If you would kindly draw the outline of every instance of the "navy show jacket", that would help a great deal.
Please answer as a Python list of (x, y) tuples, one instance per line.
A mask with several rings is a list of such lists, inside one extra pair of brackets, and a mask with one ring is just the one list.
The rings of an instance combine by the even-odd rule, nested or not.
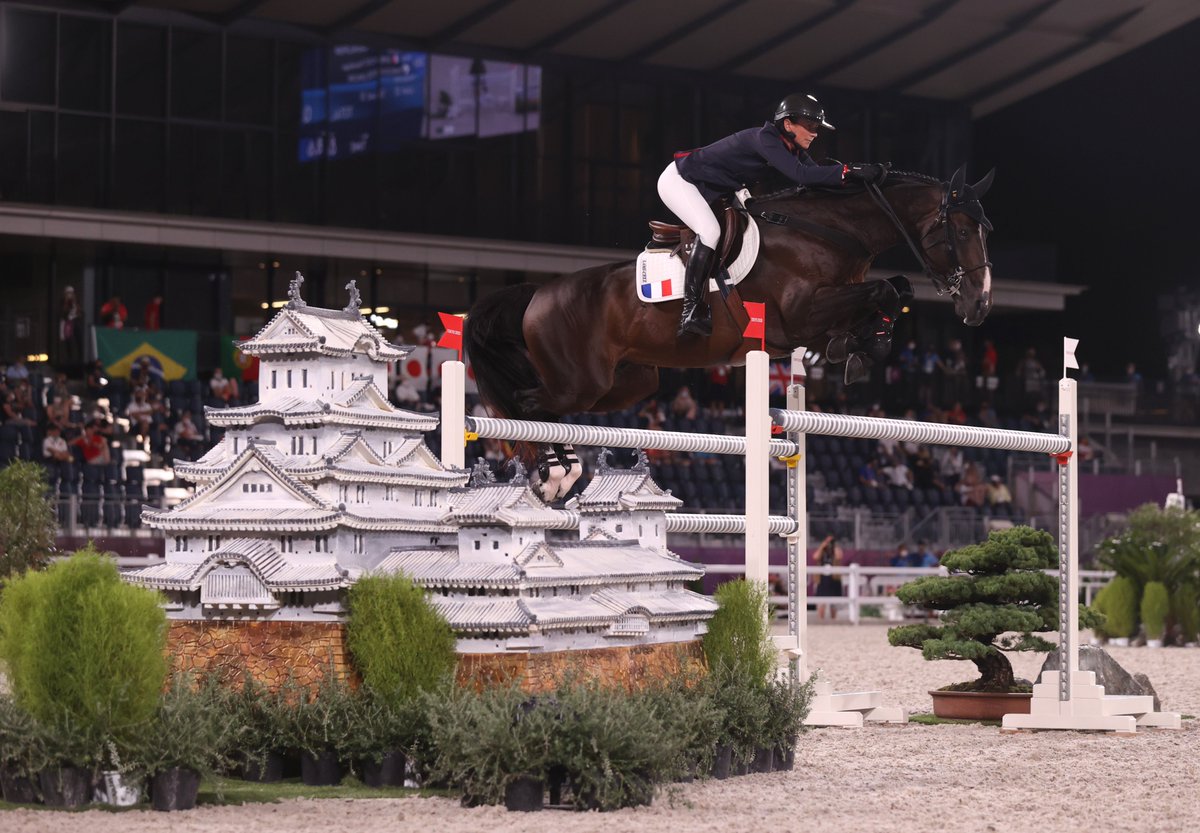
[(843, 165), (817, 165), (804, 149), (791, 150), (784, 136), (770, 121), (761, 127), (742, 130), (704, 147), (676, 154), (675, 164), (681, 177), (696, 186), (708, 202), (764, 178), (772, 171), (776, 171), (799, 185), (839, 185), (843, 178)]

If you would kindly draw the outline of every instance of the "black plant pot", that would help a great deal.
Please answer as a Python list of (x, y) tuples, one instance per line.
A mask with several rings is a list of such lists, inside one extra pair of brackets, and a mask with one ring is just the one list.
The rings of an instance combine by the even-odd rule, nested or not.
[(305, 752), (301, 753), (301, 777), (304, 784), (310, 786), (331, 786), (339, 784), (342, 776), (335, 748), (326, 746), (317, 757)]
[(655, 783), (649, 772), (639, 771), (623, 779), (626, 790), (626, 795), (621, 807), (649, 806), (653, 800), (655, 789)]
[(795, 742), (793, 741), (787, 744), (776, 747), (774, 751), (774, 769), (777, 771), (793, 771), (795, 763)]
[(728, 745), (717, 745), (713, 760), (712, 771), (712, 778), (719, 780), (723, 780), (730, 777), (732, 768), (732, 748)]
[(242, 767), (243, 779), (247, 781), (266, 783), (274, 783), (283, 779), (285, 759), (283, 755), (278, 752), (272, 751), (267, 753), (264, 760), (260, 763), (258, 759), (248, 759), (244, 761)]
[(406, 759), (405, 754), (397, 750), (388, 754), (380, 761), (365, 759), (360, 764), (363, 783), (367, 786), (375, 788), (390, 787), (403, 787), (405, 778)]
[(732, 764), (731, 771), (734, 776), (744, 776), (750, 773), (750, 760), (742, 760), (736, 757), (734, 757)]
[(549, 794), (549, 805), (556, 806), (562, 804), (562, 790), (567, 778), (567, 772), (566, 768), (560, 765), (554, 765), (549, 768), (547, 772), (547, 783)]
[(91, 784), (91, 772), (85, 768), (70, 766), (66, 767), (53, 767), (42, 770), (38, 775), (44, 802), (47, 806), (60, 807), (78, 807), (88, 803), (92, 793)]
[(505, 788), (504, 803), (507, 810), (526, 812), (543, 810), (544, 799), (544, 785), (542, 780), (529, 776), (520, 776), (507, 784)]
[(151, 803), (154, 810), (167, 812), (193, 809), (196, 805), (200, 782), (200, 775), (196, 770), (185, 767), (173, 767), (153, 774), (151, 781)]
[(38, 802), (37, 790), (32, 779), (20, 773), (17, 769), (8, 767), (0, 767), (0, 793), (6, 802), (16, 804), (32, 804)]
[(768, 773), (773, 771), (774, 767), (774, 749), (771, 747), (757, 747), (753, 758), (750, 763), (750, 772), (757, 773)]

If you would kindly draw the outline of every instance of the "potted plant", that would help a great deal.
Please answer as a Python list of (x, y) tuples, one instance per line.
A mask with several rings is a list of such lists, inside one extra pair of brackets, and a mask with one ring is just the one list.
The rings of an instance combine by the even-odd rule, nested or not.
[(405, 747), (411, 720), (410, 709), (405, 704), (383, 701), (361, 686), (350, 698), (347, 705), (346, 724), (338, 751), (340, 758), (348, 763), (367, 787), (403, 786), (406, 766)]
[(36, 803), (38, 799), (36, 782), (45, 754), (42, 736), (35, 721), (28, 712), (16, 705), (11, 696), (0, 693), (0, 793), (5, 801), (11, 803)]
[(815, 680), (815, 675), (801, 685), (788, 677), (774, 680), (767, 690), (767, 739), (772, 743), (774, 752), (774, 769), (791, 771), (794, 767), (796, 743), (810, 708)]
[(1200, 629), (1200, 604), (1195, 584), (1188, 582), (1181, 585), (1171, 596), (1171, 613), (1180, 630), (1180, 640), (1185, 647), (1195, 647)]
[(236, 737), (235, 747), (238, 751), (242, 776), (245, 780), (264, 783), (282, 780), (289, 739), (288, 724), (288, 711), (278, 692), (272, 692), (246, 672), (239, 687), (226, 692), (227, 709), (233, 715)]
[[(940, 625), (913, 624), (890, 628), (888, 635), (891, 645), (919, 648), (926, 660), (947, 659), (973, 662), (981, 674), (978, 679), (931, 691), (936, 716), (972, 719), (998, 719), (1007, 713), (1028, 713), (1032, 684), (1014, 679), (1012, 667), (1004, 651), (1052, 651), (1056, 646), (1035, 634), (1058, 631), (1058, 579), (1041, 571), (1058, 567), (1058, 551), (1050, 534), (1024, 526), (990, 533), (987, 541), (947, 553), (940, 561), (951, 575), (921, 577), (900, 587), (896, 593), (903, 603), (941, 610)], [(1089, 609), (1080, 607), (1080, 626), (1089, 626), (1097, 619)]]
[(216, 680), (185, 674), (173, 675), (167, 688), (162, 694), (154, 717), (146, 723), (132, 748), (136, 766), (149, 776), (151, 784), (151, 802), (154, 809), (161, 811), (187, 810), (195, 806), (201, 777), (232, 765), (232, 752), (238, 736), (237, 723), (228, 719), (227, 700)]
[(339, 749), (345, 745), (351, 713), (352, 694), (349, 686), (330, 666), (315, 691), (299, 686), (285, 686), (284, 698), (288, 704), (285, 708), (289, 746), (298, 750), (301, 757), (301, 775), (303, 783), (310, 786), (329, 786), (338, 784), (343, 776)]
[(1138, 591), (1133, 579), (1123, 576), (1116, 576), (1100, 592), (1097, 597), (1099, 604), (1098, 612), (1103, 614), (1104, 620), (1100, 630), (1108, 637), (1110, 644), (1116, 647), (1127, 647), (1131, 636), (1136, 632), (1138, 612)]
[(647, 690), (643, 694), (675, 751), (665, 778), (678, 781), (692, 781), (696, 776), (712, 772), (717, 745), (721, 737), (724, 714), (703, 678), (697, 675), (687, 674)]
[(1145, 630), (1148, 648), (1162, 647), (1166, 624), (1166, 620), (1170, 610), (1170, 600), (1168, 591), (1164, 583), (1153, 581), (1147, 583), (1144, 588), (1140, 608), (1141, 617)]
[(166, 622), (158, 594), (122, 582), (115, 564), (89, 547), (39, 572), (31, 571), (9, 580), (0, 598), (0, 657), (16, 703), (33, 717), (44, 733), (48, 766), (39, 777), (47, 804), (61, 801), (74, 806), (89, 800), (93, 772), (112, 764), (110, 749), (122, 748), (138, 727), (152, 716), (166, 673)]

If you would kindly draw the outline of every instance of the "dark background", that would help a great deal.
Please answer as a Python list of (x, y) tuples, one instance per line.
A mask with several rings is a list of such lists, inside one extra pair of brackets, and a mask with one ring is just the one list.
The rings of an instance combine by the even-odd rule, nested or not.
[(1111, 372), (1134, 360), (1145, 375), (1161, 377), (1166, 373), (1164, 344), (1159, 336), (1158, 297), (1180, 287), (1200, 289), (1194, 251), (1200, 207), (1200, 117), (1196, 85), (1200, 78), (1200, 23), (1193, 23), (1082, 75), (974, 122), (974, 179), (996, 165), (997, 178), (985, 204), (996, 229), (993, 244), (1014, 240), (1057, 244), (1059, 281), (1088, 285), (1085, 293), (1068, 301), (1063, 334), (1081, 338), (1079, 357), (1097, 370)]

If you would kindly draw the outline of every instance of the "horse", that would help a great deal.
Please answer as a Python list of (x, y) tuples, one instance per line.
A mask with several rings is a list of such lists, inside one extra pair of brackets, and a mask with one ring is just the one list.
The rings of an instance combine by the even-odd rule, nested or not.
[[(847, 362), (847, 383), (863, 378), (872, 360), (881, 361), (891, 349), (891, 324), (913, 294), (906, 278), (864, 281), (875, 257), (905, 240), (940, 293), (952, 296), (956, 313), (969, 327), (981, 325), (992, 306), (991, 267), (985, 242), (991, 227), (980, 201), (992, 183), (994, 170), (973, 185), (965, 183), (965, 168), (959, 167), (948, 183), (922, 174), (889, 171), (881, 184), (828, 190), (789, 188), (755, 192), (742, 209), (760, 224), (761, 247), (755, 264), (736, 287), (742, 300), (765, 304), (765, 350), (773, 357), (785, 357), (797, 346), (828, 343), (827, 356), (832, 363)], [(709, 293), (713, 320), (712, 336), (676, 335), (682, 302), (644, 303), (636, 297), (634, 263), (624, 262), (588, 268), (539, 284), (517, 284), (483, 297), (470, 308), (463, 336), (484, 405), (499, 417), (553, 422), (570, 413), (619, 411), (655, 393), (661, 368), (695, 368), (742, 363), (753, 344), (745, 339), (732, 307), (722, 315), (722, 295)], [(548, 502), (565, 495), (582, 470), (570, 447), (547, 447), (537, 462), (542, 477), (541, 494)]]

